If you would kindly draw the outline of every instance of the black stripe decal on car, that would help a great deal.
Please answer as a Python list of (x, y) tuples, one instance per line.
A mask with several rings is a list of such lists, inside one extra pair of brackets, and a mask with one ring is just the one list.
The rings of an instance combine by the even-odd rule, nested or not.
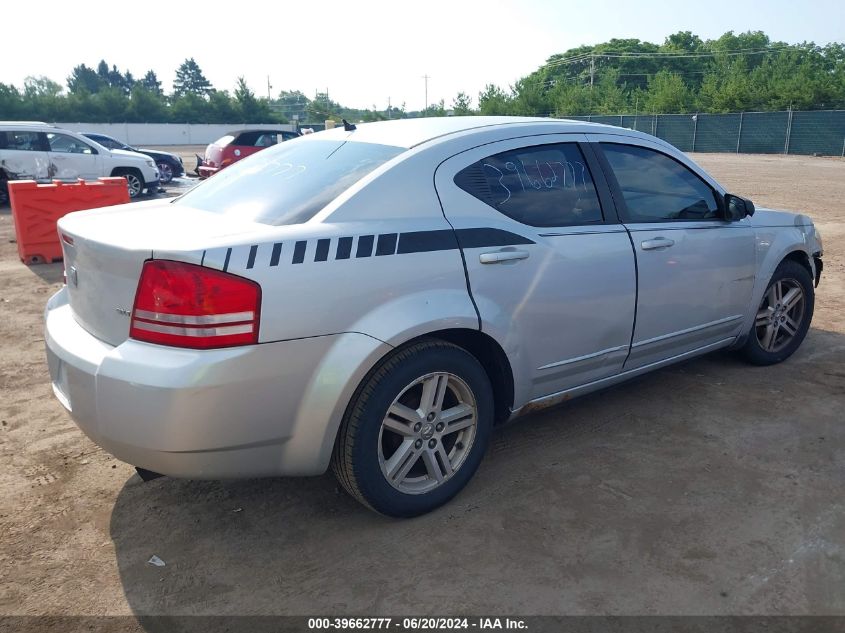
[(457, 238), (459, 243), (462, 248), (472, 248), (529, 244), (536, 243), (531, 240), (522, 236), (501, 229), (491, 228), (474, 228), (470, 229), (456, 229)]
[(341, 237), (338, 242), (336, 253), (336, 259), (338, 260), (349, 259), (351, 252), (353, 237)]
[(307, 245), (307, 241), (296, 241), (292, 262), (294, 264), (299, 264), (303, 263), (306, 249)]
[(279, 262), (282, 247), (282, 243), (275, 243), (273, 247), (272, 253), (271, 255), (270, 266), (273, 267), (277, 266)]
[(329, 239), (318, 239), (315, 255), (315, 262), (320, 261), (326, 261), (328, 258), (329, 249), (331, 240)]
[[(533, 240), (505, 230), (494, 228), (466, 228), (457, 230), (446, 229), (375, 235), (362, 235), (358, 237), (355, 258), (421, 253), (477, 248), (529, 244), (535, 244)], [(353, 237), (346, 236), (338, 238), (334, 260), (348, 260), (352, 255)], [(318, 238), (316, 244), (314, 262), (328, 261), (332, 238)], [(304, 264), (308, 240), (300, 240), (295, 242), (291, 264)], [(283, 243), (279, 242), (273, 244), (269, 265), (274, 268), (279, 265)], [(246, 269), (254, 269), (259, 244), (249, 246)], [(228, 270), (233, 248), (227, 248), (222, 270)]]
[(389, 234), (385, 234), (379, 235), (375, 255), (378, 256), (392, 255), (396, 252), (397, 237), (397, 233), (391, 233)]
[(403, 233), (399, 235), (397, 254), (403, 254), (429, 252), (458, 249), (458, 245), (454, 231), (450, 229), (443, 230), (423, 231)]
[(372, 253), (374, 239), (374, 235), (363, 235), (358, 238), (358, 242), (356, 256), (357, 258), (370, 257)]

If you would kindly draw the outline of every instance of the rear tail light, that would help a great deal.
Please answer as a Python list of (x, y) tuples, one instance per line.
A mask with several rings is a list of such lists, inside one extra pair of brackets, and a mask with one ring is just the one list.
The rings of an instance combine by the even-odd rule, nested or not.
[(253, 344), (258, 342), (261, 290), (258, 284), (242, 277), (192, 264), (163, 260), (148, 260), (143, 267), (135, 299), (130, 328), (130, 337), (142, 341), (164, 345), (201, 349), (208, 349)]

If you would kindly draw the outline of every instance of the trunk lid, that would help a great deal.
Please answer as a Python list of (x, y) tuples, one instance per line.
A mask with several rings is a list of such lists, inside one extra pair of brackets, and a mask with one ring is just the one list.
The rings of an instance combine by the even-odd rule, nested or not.
[(143, 263), (154, 256), (154, 251), (186, 254), (185, 260), (199, 263), (203, 250), (234, 236), (254, 232), (262, 226), (225, 216), (183, 206), (175, 206), (159, 200), (72, 213), (59, 220), (58, 226), (64, 257), (70, 306), (77, 322), (94, 336), (112, 345), (118, 345), (128, 338), (131, 312)]

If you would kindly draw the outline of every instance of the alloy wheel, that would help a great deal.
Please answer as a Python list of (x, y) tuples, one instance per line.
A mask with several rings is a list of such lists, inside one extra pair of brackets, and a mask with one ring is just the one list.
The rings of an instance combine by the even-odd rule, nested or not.
[(425, 375), (406, 386), (390, 406), (382, 422), (378, 440), (378, 456), (382, 474), (393, 487), (407, 494), (422, 494), (435, 489), (450, 479), (461, 467), (469, 454), (476, 436), (478, 413), (475, 397), (466, 382), (454, 374), (439, 372)]
[(794, 279), (787, 278), (776, 281), (769, 288), (764, 297), (755, 319), (755, 329), (758, 342), (763, 350), (769, 352), (778, 352), (787, 346), (799, 332), (804, 317), (805, 307), (805, 298), (804, 291), (800, 283)]
[(160, 174), (160, 180), (162, 184), (166, 184), (172, 181), (173, 177), (173, 170), (169, 163), (161, 162), (157, 164)]
[(138, 197), (141, 193), (143, 186), (139, 178), (134, 174), (129, 173), (124, 175), (125, 180), (126, 179), (129, 190), (129, 194), (130, 198)]

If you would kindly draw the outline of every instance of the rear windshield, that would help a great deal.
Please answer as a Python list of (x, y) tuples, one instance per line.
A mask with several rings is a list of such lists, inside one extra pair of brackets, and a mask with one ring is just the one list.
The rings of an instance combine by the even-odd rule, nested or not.
[(222, 147), (226, 146), (233, 141), (235, 137), (232, 135), (225, 135), (212, 143), (213, 144)]
[(296, 140), (280, 144), (246, 158), (221, 171), (176, 200), (174, 204), (182, 204), (221, 214), (236, 216), (251, 221), (278, 226), (303, 223), (310, 219), (334, 199), (373, 170), (404, 151), (404, 148), (367, 143), (336, 141)]

